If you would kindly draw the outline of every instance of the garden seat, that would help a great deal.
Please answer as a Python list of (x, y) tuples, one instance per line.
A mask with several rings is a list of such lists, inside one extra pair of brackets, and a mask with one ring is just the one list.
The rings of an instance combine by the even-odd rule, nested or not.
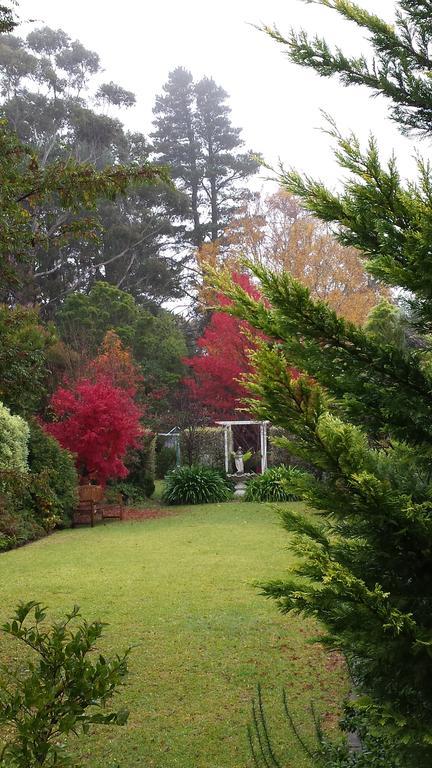
[(95, 523), (107, 519), (123, 519), (123, 512), (124, 508), (123, 499), (120, 494), (118, 499), (114, 503), (106, 501), (103, 496), (103, 489), (99, 486), (81, 486), (79, 490), (79, 501), (78, 506), (73, 515), (72, 526), (83, 524), (89, 524), (92, 528)]

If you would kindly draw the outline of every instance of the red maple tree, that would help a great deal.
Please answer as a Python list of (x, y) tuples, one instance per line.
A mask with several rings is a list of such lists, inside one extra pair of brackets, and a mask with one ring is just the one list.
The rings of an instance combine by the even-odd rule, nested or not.
[[(254, 346), (249, 335), (257, 334), (248, 323), (221, 312), (214, 312), (204, 333), (197, 343), (202, 352), (184, 361), (191, 369), (194, 375), (185, 379), (185, 383), (193, 399), (201, 403), (211, 417), (217, 419), (239, 418), (238, 409), (242, 407), (242, 400), (248, 393), (239, 380), (242, 375), (250, 372), (251, 368), (248, 353)], [(259, 293), (246, 274), (235, 273), (232, 278), (254, 298), (259, 298)], [(225, 296), (218, 295), (218, 302), (223, 306), (230, 302)]]
[(144, 433), (140, 421), (143, 412), (134, 402), (129, 392), (113, 384), (109, 377), (101, 376), (96, 380), (83, 379), (69, 388), (59, 387), (51, 398), (50, 405), (56, 421), (44, 425), (46, 431), (56, 438), (62, 446), (75, 454), (78, 469), (82, 477), (95, 479), (103, 486), (109, 478), (124, 477), (129, 473), (123, 461), (128, 450), (139, 447), (139, 438)]

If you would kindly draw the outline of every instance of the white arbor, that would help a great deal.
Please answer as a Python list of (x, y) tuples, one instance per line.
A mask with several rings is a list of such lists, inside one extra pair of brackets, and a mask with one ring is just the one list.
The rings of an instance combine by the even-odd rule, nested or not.
[(240, 421), (217, 421), (216, 424), (224, 427), (225, 468), (226, 473), (229, 474), (230, 464), (230, 456), (233, 450), (233, 443), (232, 426), (246, 426), (253, 425), (259, 427), (260, 433), (261, 472), (263, 473), (267, 468), (267, 430), (270, 422), (265, 421), (244, 420)]

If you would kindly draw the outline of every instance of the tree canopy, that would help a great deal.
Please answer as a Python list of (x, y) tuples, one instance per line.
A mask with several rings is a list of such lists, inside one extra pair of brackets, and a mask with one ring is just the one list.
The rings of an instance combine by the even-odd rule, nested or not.
[(154, 109), (154, 130), (152, 136), (154, 148), (159, 161), (170, 166), (174, 178), (189, 200), (192, 229), (187, 236), (194, 245), (199, 247), (207, 237), (214, 241), (218, 238), (227, 222), (249, 194), (243, 183), (258, 170), (258, 163), (251, 151), (244, 151), (241, 130), (232, 126), (229, 107), (226, 103), (228, 95), (212, 78), (204, 78), (195, 83), (191, 73), (179, 66), (170, 73), (162, 93), (156, 97)]
[[(295, 196), (283, 189), (266, 197), (257, 196), (231, 220), (218, 241), (204, 245), (197, 254), (198, 266), (202, 269), (205, 264), (222, 266), (234, 271), (243, 269), (242, 264), (246, 259), (260, 266), (266, 266), (277, 271), (287, 271), (310, 288), (313, 297), (325, 300), (341, 315), (356, 322), (364, 323), (373, 308), (389, 291), (365, 270), (361, 255), (355, 248), (341, 245), (332, 233), (329, 225), (310, 215)], [(204, 301), (212, 301), (208, 288), (204, 287), (200, 294)]]
[(131, 351), (142, 372), (147, 390), (171, 390), (180, 380), (184, 371), (182, 359), (187, 353), (186, 341), (180, 322), (176, 321), (175, 316), (164, 310), (151, 311), (139, 305), (133, 296), (106, 282), (96, 282), (88, 294), (76, 293), (68, 296), (57, 315), (56, 320), (62, 339), (86, 360), (95, 355), (108, 331), (114, 331)]
[[(64, 297), (73, 290), (86, 290), (95, 280), (103, 278), (132, 292), (142, 300), (160, 302), (182, 294), (179, 284), (182, 262), (176, 249), (178, 226), (174, 218), (181, 215), (186, 203), (170, 182), (166, 169), (150, 163), (151, 145), (142, 134), (127, 131), (114, 113), (134, 105), (134, 95), (112, 82), (100, 85), (101, 65), (98, 55), (72, 39), (63, 31), (45, 27), (31, 31), (25, 39), (12, 35), (2, 35), (0, 39), (0, 84), (1, 112), (18, 139), (31, 149), (25, 150), (43, 174), (71, 168), (63, 186), (71, 196), (82, 181), (76, 171), (81, 166), (93, 180), (111, 174), (112, 189), (91, 189), (89, 183), (76, 208), (66, 207), (55, 186), (50, 196), (32, 198), (36, 232), (42, 225), (42, 235), (50, 235), (34, 242), (27, 257), (28, 266), (20, 270), (21, 286), (15, 285), (14, 296), (20, 301), (42, 303), (45, 314), (52, 315)], [(84, 243), (80, 236), (86, 224), (91, 234)], [(121, 169), (128, 180), (136, 183), (119, 185)], [(58, 229), (69, 234), (67, 241), (59, 238)]]

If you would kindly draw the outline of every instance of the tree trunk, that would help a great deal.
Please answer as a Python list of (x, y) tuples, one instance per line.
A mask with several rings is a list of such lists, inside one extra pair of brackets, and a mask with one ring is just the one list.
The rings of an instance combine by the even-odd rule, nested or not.
[(191, 190), (191, 204), (194, 228), (193, 233), (193, 240), (195, 245), (199, 248), (202, 244), (203, 240), (199, 212), (199, 198), (198, 194), (199, 178), (195, 146), (195, 138), (191, 118), (188, 121), (188, 139), (190, 150)]

